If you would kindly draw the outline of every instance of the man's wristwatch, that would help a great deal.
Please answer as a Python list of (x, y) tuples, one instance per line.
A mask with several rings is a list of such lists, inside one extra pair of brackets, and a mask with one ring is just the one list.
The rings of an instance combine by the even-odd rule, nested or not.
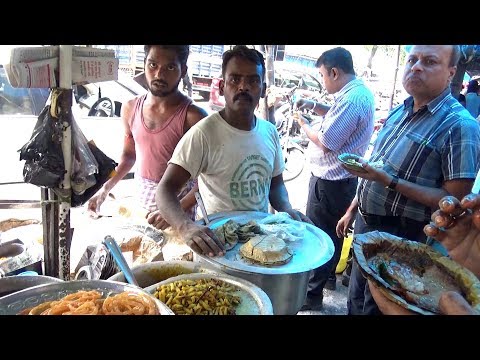
[(399, 179), (398, 175), (392, 174), (392, 179), (390, 183), (386, 186), (384, 187), (390, 190), (395, 190), (396, 187), (398, 183)]

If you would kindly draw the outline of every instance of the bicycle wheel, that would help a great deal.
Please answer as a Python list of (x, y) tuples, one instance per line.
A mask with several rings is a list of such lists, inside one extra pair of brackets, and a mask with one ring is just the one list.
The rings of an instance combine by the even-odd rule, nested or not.
[(286, 163), (285, 169), (283, 173), (283, 178), (285, 182), (290, 181), (298, 177), (302, 172), (304, 167), (305, 161), (305, 154), (300, 149), (294, 148), (289, 148), (285, 157), (285, 165)]

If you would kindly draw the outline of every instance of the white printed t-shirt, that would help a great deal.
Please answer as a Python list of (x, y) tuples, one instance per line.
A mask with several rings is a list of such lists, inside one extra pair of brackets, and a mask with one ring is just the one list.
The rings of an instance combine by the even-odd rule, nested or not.
[(191, 178), (198, 178), (199, 190), (208, 214), (212, 214), (217, 212), (243, 210), (268, 212), (270, 184), (272, 178), (281, 174), (285, 167), (281, 148), (278, 133), (274, 125), (267, 121), (257, 118), (255, 128), (249, 131), (240, 130), (229, 125), (217, 111), (193, 126), (179, 141), (169, 162), (181, 166), (191, 174)]

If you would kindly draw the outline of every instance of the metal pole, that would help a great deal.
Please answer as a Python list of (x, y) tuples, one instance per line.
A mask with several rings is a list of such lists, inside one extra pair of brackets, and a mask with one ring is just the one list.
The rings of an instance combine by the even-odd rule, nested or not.
[(66, 96), (61, 104), (60, 114), (64, 127), (62, 147), (66, 172), (63, 180), (60, 186), (64, 191), (65, 195), (61, 200), (59, 207), (58, 219), (59, 227), (59, 251), (58, 253), (60, 266), (59, 269), (59, 278), (70, 280), (70, 251), (71, 239), (70, 216), (71, 192), (71, 180), (72, 148), (71, 124), (72, 88), (72, 45), (60, 45), (59, 58), (59, 84), (61, 89), (68, 89)]
[(70, 280), (70, 248), (72, 236), (70, 224), (71, 186), (72, 142), (71, 129), (72, 83), (72, 45), (59, 45), (59, 89), (54, 89), (54, 92), (58, 92), (58, 98), (56, 102), (56, 108), (58, 119), (63, 125), (62, 149), (66, 173), (63, 180), (58, 189), (45, 191), (42, 191), (42, 199), (45, 203), (42, 208), (44, 212), (42, 216), (44, 221), (44, 234), (46, 237), (44, 244), (45, 271), (46, 275), (52, 276), (66, 280)]

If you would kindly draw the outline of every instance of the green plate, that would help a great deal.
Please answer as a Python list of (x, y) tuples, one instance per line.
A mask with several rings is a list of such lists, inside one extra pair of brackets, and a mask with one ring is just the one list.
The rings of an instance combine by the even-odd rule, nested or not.
[(355, 154), (344, 153), (340, 155), (339, 154), (338, 158), (341, 163), (347, 168), (354, 171), (367, 173), (365, 172), (367, 172), (358, 161), (361, 157)]

